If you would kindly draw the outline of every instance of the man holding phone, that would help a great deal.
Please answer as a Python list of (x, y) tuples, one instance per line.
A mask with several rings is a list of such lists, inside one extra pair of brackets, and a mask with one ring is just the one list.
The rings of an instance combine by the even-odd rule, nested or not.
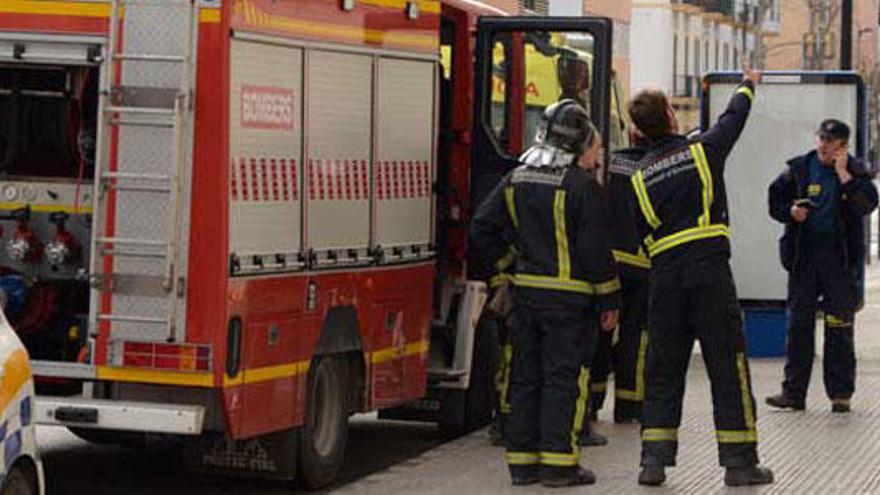
[(780, 241), (780, 253), (783, 265), (789, 272), (787, 360), (781, 394), (766, 398), (767, 405), (803, 411), (814, 357), (815, 339), (815, 319), (821, 297), (825, 323), (825, 347), (823, 363), (823, 375), (826, 392), (832, 403), (832, 412), (848, 413), (855, 383), (854, 316), (858, 301), (857, 277), (865, 255), (863, 218), (877, 206), (877, 192), (863, 162), (848, 153), (850, 127), (838, 120), (828, 119), (821, 123), (817, 132), (817, 146), (815, 150), (788, 161), (788, 168), (769, 187), (769, 210), (772, 217), (785, 225), (785, 232)]

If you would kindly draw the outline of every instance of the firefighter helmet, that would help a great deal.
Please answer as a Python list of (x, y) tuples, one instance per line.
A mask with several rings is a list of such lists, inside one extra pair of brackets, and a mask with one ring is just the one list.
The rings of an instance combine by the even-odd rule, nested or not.
[(545, 144), (579, 156), (591, 142), (595, 129), (586, 110), (576, 101), (572, 99), (563, 99), (546, 108), (542, 116), (540, 129), (536, 140), (540, 144)]
[(559, 56), (557, 63), (557, 77), (561, 92), (563, 98), (571, 98), (577, 100), (582, 106), (586, 106), (590, 85), (590, 71), (589, 66), (586, 61), (574, 55), (564, 53)]

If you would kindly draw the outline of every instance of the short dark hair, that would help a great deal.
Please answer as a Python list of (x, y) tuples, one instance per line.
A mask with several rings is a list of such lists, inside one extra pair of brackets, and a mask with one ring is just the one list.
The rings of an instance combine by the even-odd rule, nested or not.
[(642, 89), (633, 97), (628, 106), (628, 111), (630, 118), (638, 130), (646, 137), (651, 140), (657, 140), (671, 133), (671, 124), (667, 111), (669, 104), (667, 97), (664, 92), (658, 89)]

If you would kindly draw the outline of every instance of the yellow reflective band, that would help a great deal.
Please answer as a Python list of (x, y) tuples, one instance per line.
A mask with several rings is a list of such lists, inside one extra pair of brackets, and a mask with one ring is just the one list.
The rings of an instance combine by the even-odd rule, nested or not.
[(508, 274), (503, 273), (494, 276), (490, 278), (489, 283), (490, 288), (497, 288), (501, 286), (504, 282), (512, 281), (512, 276)]
[(643, 172), (639, 171), (630, 178), (633, 185), (641, 211), (647, 222), (653, 229), (657, 229), (661, 223), (654, 210), (645, 186)]
[(513, 465), (533, 465), (538, 463), (540, 458), (537, 453), (523, 452), (507, 452), (506, 457), (507, 463)]
[(571, 271), (569, 254), (568, 241), (565, 220), (565, 190), (557, 190), (555, 195), (554, 206), (554, 219), (557, 250), (558, 270), (558, 278), (568, 280), (570, 276)]
[(593, 392), (603, 392), (607, 391), (607, 382), (601, 382), (597, 383), (594, 383), (590, 385), (590, 391)]
[(576, 406), (574, 418), (571, 430), (571, 447), (576, 463), (579, 455), (578, 441), (587, 407), (587, 402), (589, 395), (588, 388), (590, 372), (588, 368), (581, 366), (580, 373), (578, 379), (578, 386), (579, 394), (576, 400)]
[(710, 212), (713, 201), (713, 183), (711, 174), (702, 144), (698, 143), (691, 146), (690, 149), (695, 161), (696, 167), (698, 171), (702, 186), (702, 191), (703, 213), (698, 220), (698, 225), (704, 227), (710, 225)]
[(515, 228), (518, 228), (518, 220), (516, 212), (514, 194), (514, 186), (509, 186), (504, 189), (505, 198), (509, 214), (512, 222)]
[(651, 264), (650, 259), (642, 255), (633, 254), (619, 250), (612, 250), (613, 256), (616, 262), (650, 270)]
[(673, 428), (645, 428), (642, 432), (641, 437), (643, 441), (677, 441), (677, 429)]
[(740, 383), (740, 387), (745, 425), (747, 430), (756, 430), (756, 424), (750, 388), (748, 381), (748, 372), (744, 353), (737, 353), (737, 366)]
[(715, 237), (730, 237), (730, 232), (729, 227), (723, 224), (715, 224), (704, 227), (696, 227), (683, 230), (655, 241), (648, 244), (649, 256), (654, 257), (665, 251), (689, 242)]
[(736, 90), (737, 95), (738, 94), (740, 93), (745, 95), (749, 98), (750, 102), (753, 102), (755, 97), (754, 92), (752, 89), (746, 86), (742, 86)]
[(832, 328), (846, 328), (851, 327), (852, 323), (839, 318), (834, 315), (830, 314), (825, 314), (825, 323), (827, 327)]
[(551, 452), (540, 452), (540, 463), (544, 465), (555, 466), (560, 466), (564, 467), (577, 465), (579, 462), (580, 453), (570, 454)]
[(716, 433), (718, 442), (723, 444), (740, 443), (757, 443), (757, 431), (753, 429), (751, 430), (717, 430)]
[(615, 390), (616, 398), (621, 399), (640, 402), (644, 400), (644, 378), (648, 340), (648, 331), (642, 331), (640, 335), (639, 350), (637, 358), (635, 382), (635, 390), (631, 391), (627, 390)]
[(616, 277), (608, 281), (596, 284), (593, 284), (594, 290), (596, 295), (606, 295), (611, 294), (620, 290), (621, 288), (621, 283), (619, 278)]
[(566, 280), (555, 277), (524, 274), (517, 274), (513, 276), (513, 283), (519, 287), (536, 288), (576, 292), (589, 295), (605, 295), (613, 293), (620, 289), (620, 280), (616, 277), (609, 281), (598, 284), (594, 284), (576, 279)]
[(499, 401), (502, 414), (510, 414), (510, 406), (508, 396), (510, 377), (510, 365), (512, 358), (513, 346), (508, 343), (503, 346), (502, 362), (496, 377), (497, 388), (499, 393)]
[(506, 254), (495, 263), (495, 267), (499, 272), (503, 272), (512, 265), (516, 258), (517, 253), (514, 247), (510, 246)]

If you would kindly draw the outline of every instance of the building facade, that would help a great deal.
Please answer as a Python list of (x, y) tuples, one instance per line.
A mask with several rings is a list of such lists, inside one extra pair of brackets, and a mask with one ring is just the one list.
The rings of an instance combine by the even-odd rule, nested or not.
[(647, 86), (663, 89), (672, 97), (673, 106), (678, 110), (683, 132), (699, 125), (699, 106), (700, 82), (703, 75), (711, 71), (739, 70), (741, 55), (754, 60), (755, 51), (760, 43), (759, 36), (772, 36), (778, 33), (782, 13), (779, 0), (632, 0), (630, 48), (632, 73), (630, 86), (632, 90)]

